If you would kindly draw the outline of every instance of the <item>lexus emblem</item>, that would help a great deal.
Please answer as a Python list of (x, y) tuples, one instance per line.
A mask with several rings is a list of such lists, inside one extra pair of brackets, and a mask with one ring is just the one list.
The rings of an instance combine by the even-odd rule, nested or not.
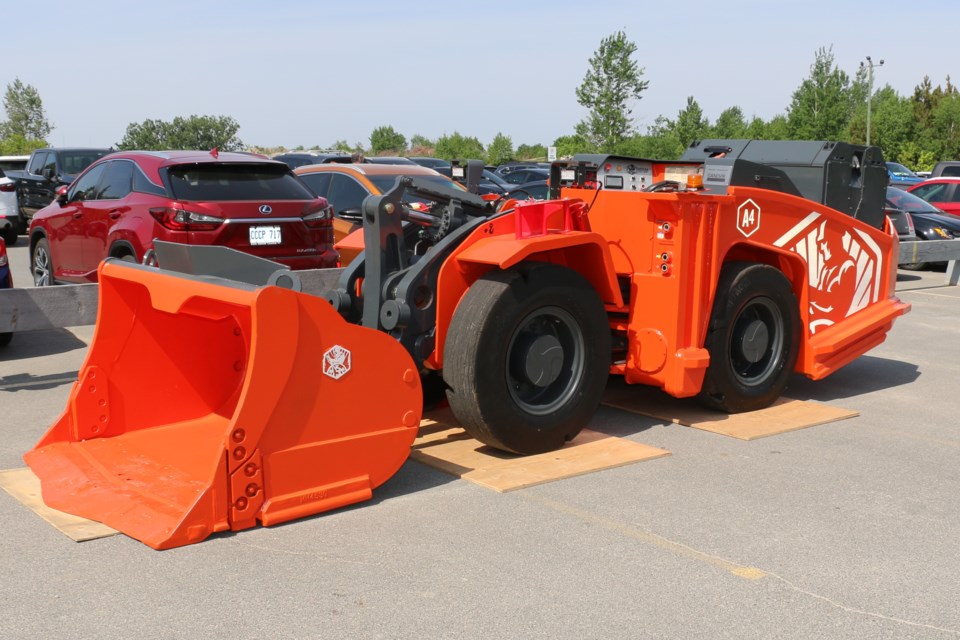
[(259, 212), (264, 215), (268, 215), (272, 213), (272, 208), (268, 205), (261, 205), (259, 208)]

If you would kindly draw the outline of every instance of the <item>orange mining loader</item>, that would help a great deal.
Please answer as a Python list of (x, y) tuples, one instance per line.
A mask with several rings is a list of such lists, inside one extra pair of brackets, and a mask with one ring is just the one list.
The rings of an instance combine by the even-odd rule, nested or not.
[[(298, 276), (281, 270), (268, 274), (246, 266), (249, 256), (224, 257), (212, 271), (186, 247), (176, 267), (161, 256), (159, 269), (109, 260), (101, 266), (100, 308), (95, 338), (64, 413), (25, 459), (41, 479), (44, 498), (50, 506), (105, 522), (158, 549), (195, 542), (216, 531), (277, 523), (362, 500), (400, 467), (416, 434), (423, 400), (445, 396), (462, 427), (483, 443), (522, 455), (559, 448), (586, 425), (599, 404), (609, 373), (622, 375), (628, 383), (654, 385), (677, 397), (696, 396), (719, 411), (740, 412), (767, 406), (779, 396), (793, 371), (820, 380), (883, 341), (895, 318), (910, 309), (893, 295), (899, 244), (884, 214), (885, 166), (879, 149), (832, 142), (713, 140), (692, 144), (681, 159), (670, 162), (588, 154), (552, 165), (550, 200), (498, 203), (402, 177), (388, 194), (368, 197), (363, 203), (363, 252), (320, 297), (297, 290)], [(436, 203), (428, 213), (404, 206), (413, 199)]]

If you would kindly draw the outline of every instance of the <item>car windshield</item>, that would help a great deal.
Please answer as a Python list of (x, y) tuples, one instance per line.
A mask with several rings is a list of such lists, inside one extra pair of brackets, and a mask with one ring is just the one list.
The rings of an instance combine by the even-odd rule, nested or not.
[(484, 180), (487, 180), (506, 190), (510, 189), (511, 185), (504, 180), (504, 179), (490, 171), (486, 169), (483, 170), (482, 176)]
[(88, 151), (78, 151), (74, 152), (66, 151), (61, 152), (60, 156), (61, 168), (64, 173), (69, 174), (79, 174), (91, 164), (100, 158), (111, 152), (106, 150), (101, 151), (93, 150)]
[(912, 213), (933, 213), (938, 214), (943, 212), (926, 201), (910, 193), (894, 187), (888, 187), (886, 198), (888, 208), (898, 209)]
[(914, 172), (903, 165), (898, 163), (892, 162), (888, 162), (887, 165), (889, 171), (894, 175), (900, 177), (918, 177)]
[(277, 164), (235, 163), (197, 163), (171, 166), (167, 172), (173, 196), (177, 199), (189, 201), (311, 200), (316, 197), (290, 171), (286, 165)]

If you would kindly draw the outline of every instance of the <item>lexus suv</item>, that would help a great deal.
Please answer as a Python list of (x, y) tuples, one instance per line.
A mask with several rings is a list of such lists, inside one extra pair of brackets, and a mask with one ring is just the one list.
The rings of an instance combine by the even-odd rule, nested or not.
[(243, 154), (213, 151), (131, 152), (111, 153), (88, 167), (70, 186), (61, 188), (55, 201), (35, 214), (29, 229), (31, 270), (37, 287), (63, 282), (77, 283), (96, 282), (98, 264), (108, 256), (138, 262), (152, 249), (154, 239), (187, 244), (223, 245), (281, 263), (292, 269), (336, 267), (340, 258), (333, 246), (332, 211), (324, 198), (317, 196), (283, 163)]

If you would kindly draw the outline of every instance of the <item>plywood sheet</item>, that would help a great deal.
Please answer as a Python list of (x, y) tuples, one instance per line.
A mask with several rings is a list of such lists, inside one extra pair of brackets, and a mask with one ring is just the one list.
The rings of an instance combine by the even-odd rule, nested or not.
[(669, 451), (585, 429), (573, 440), (560, 450), (539, 455), (521, 456), (506, 453), (484, 445), (467, 435), (447, 411), (431, 413), (421, 424), (420, 434), (412, 447), (411, 458), (435, 468), (499, 492), (504, 492), (670, 455)]
[(751, 440), (858, 416), (858, 412), (813, 402), (781, 398), (770, 407), (756, 411), (729, 415), (703, 408), (694, 399), (677, 399), (657, 389), (636, 385), (611, 385), (605, 393), (603, 404), (628, 411), (744, 440)]
[(75, 541), (80, 542), (115, 535), (117, 531), (101, 523), (70, 514), (47, 507), (42, 501), (40, 482), (30, 468), (18, 468), (0, 472), (0, 487), (61, 532)]

